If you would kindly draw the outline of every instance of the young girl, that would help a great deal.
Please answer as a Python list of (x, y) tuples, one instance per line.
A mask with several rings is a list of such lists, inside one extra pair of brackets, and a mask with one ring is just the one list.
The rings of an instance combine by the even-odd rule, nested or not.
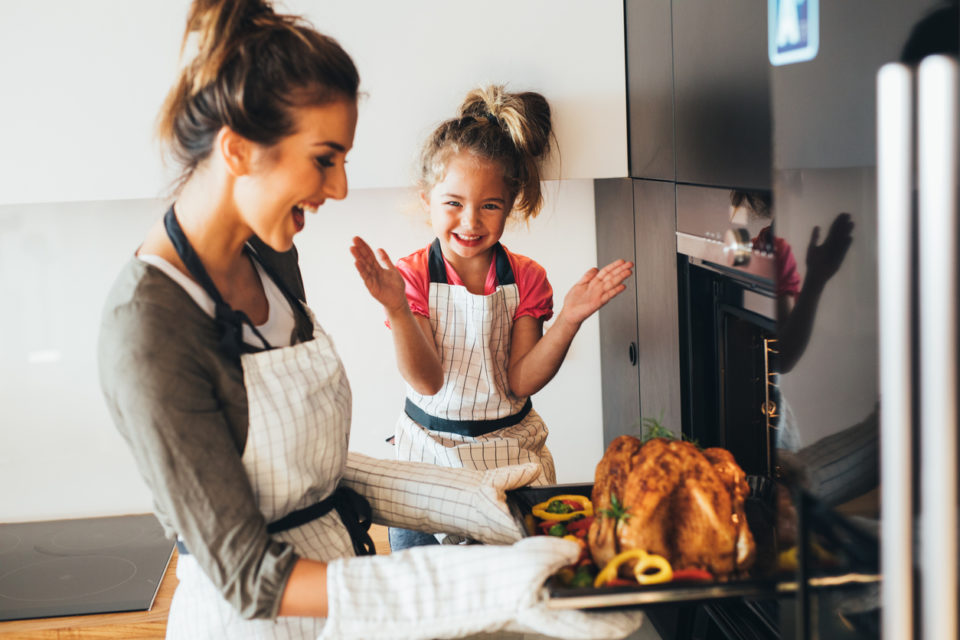
[[(553, 316), (552, 291), (543, 268), (531, 259), (508, 251), (499, 241), (509, 216), (526, 221), (537, 214), (542, 204), (540, 166), (549, 149), (551, 122), (549, 103), (538, 93), (509, 93), (497, 85), (469, 93), (455, 118), (445, 121), (433, 132), (422, 150), (419, 169), (420, 196), (437, 238), (428, 246), (404, 258), (394, 267), (384, 249), (374, 253), (362, 239), (356, 237), (352, 249), (357, 268), (370, 292), (384, 307), (393, 333), (399, 369), (407, 384), (405, 409), (395, 428), (396, 457), (452, 467), (483, 469), (533, 461), (542, 468), (537, 484), (553, 484), (556, 479), (553, 459), (545, 444), (548, 430), (529, 399), (556, 374), (581, 323), (622, 290), (634, 264), (620, 259), (601, 269), (591, 268), (570, 290), (554, 323), (544, 335), (542, 324)], [(392, 549), (435, 542), (431, 536), (390, 530)]]

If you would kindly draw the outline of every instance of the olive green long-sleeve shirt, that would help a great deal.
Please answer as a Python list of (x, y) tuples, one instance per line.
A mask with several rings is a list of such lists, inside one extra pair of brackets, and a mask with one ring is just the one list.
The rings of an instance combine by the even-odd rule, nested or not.
[[(246, 618), (275, 618), (282, 593), (297, 556), (289, 545), (271, 539), (241, 461), (248, 430), (247, 399), (241, 366), (220, 353), (218, 327), (182, 287), (157, 268), (133, 257), (122, 269), (109, 294), (103, 311), (98, 346), (100, 384), (113, 420), (130, 447), (140, 472), (152, 493), (155, 512), (168, 536), (180, 535), (199, 564), (230, 603)], [(303, 300), (304, 293), (295, 249), (279, 255), (255, 239), (251, 244), (292, 294)], [(298, 310), (291, 343), (309, 340), (313, 334), (310, 319)]]

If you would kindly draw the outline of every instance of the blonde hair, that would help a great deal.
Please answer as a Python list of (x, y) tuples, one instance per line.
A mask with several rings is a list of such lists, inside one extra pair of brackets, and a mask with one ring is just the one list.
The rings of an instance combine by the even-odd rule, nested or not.
[(182, 57), (189, 43), (196, 43), (196, 55), (184, 65), (177, 81), (168, 93), (157, 120), (157, 136), (182, 170), (173, 190), (178, 190), (211, 151), (216, 134), (224, 125), (256, 143), (269, 146), (295, 131), (292, 107), (327, 104), (338, 99), (356, 100), (359, 76), (353, 61), (335, 40), (316, 31), (299, 17), (275, 13), (269, 3), (259, 0), (194, 0), (189, 12), (181, 49)]
[(523, 220), (535, 217), (542, 207), (541, 178), (542, 164), (549, 152), (552, 129), (550, 108), (545, 98), (537, 92), (508, 93), (500, 84), (470, 91), (459, 108), (457, 116), (440, 124), (428, 138), (421, 151), (418, 172), (419, 187), (426, 192), (443, 179), (447, 163), (452, 156), (465, 151), (498, 164), (502, 167), (514, 215)]

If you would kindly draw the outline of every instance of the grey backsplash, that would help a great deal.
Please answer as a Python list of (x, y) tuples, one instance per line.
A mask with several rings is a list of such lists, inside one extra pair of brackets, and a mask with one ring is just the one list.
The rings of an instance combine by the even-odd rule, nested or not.
[[(158, 199), (0, 206), (0, 436), (0, 522), (150, 512), (151, 498), (123, 441), (111, 423), (99, 389), (95, 355), (100, 313), (105, 297), (121, 266), (131, 257), (151, 224), (165, 213), (165, 203)], [(296, 239), (309, 304), (334, 342), (349, 375), (353, 396), (352, 449), (375, 457), (393, 457), (393, 449), (383, 440), (392, 433), (402, 405), (403, 383), (396, 369), (392, 339), (381, 308), (368, 294), (355, 271), (349, 249), (353, 235), (361, 235), (374, 246), (384, 247), (394, 260), (428, 244), (433, 237), (411, 189), (354, 189), (345, 201), (328, 201), (316, 215), (308, 215), (305, 230)], [(598, 323), (595, 316), (584, 323), (559, 373), (533, 400), (551, 430), (549, 445), (556, 460), (559, 483), (592, 481), (595, 464), (603, 456)], [(536, 258), (545, 268), (554, 287), (555, 306), (558, 311), (565, 293), (596, 260), (592, 180), (545, 182), (545, 209), (530, 225), (509, 229), (502, 240), (511, 250)]]

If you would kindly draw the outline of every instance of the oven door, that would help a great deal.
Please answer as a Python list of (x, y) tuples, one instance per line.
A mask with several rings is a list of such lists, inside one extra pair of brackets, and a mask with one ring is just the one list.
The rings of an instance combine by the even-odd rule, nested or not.
[(677, 192), (678, 248), (678, 271), (680, 294), (682, 397), (682, 420), (684, 433), (702, 446), (720, 446), (729, 450), (748, 475), (769, 477), (773, 471), (772, 450), (776, 443), (779, 400), (776, 387), (776, 262), (773, 255), (772, 214), (769, 194), (680, 185)]

